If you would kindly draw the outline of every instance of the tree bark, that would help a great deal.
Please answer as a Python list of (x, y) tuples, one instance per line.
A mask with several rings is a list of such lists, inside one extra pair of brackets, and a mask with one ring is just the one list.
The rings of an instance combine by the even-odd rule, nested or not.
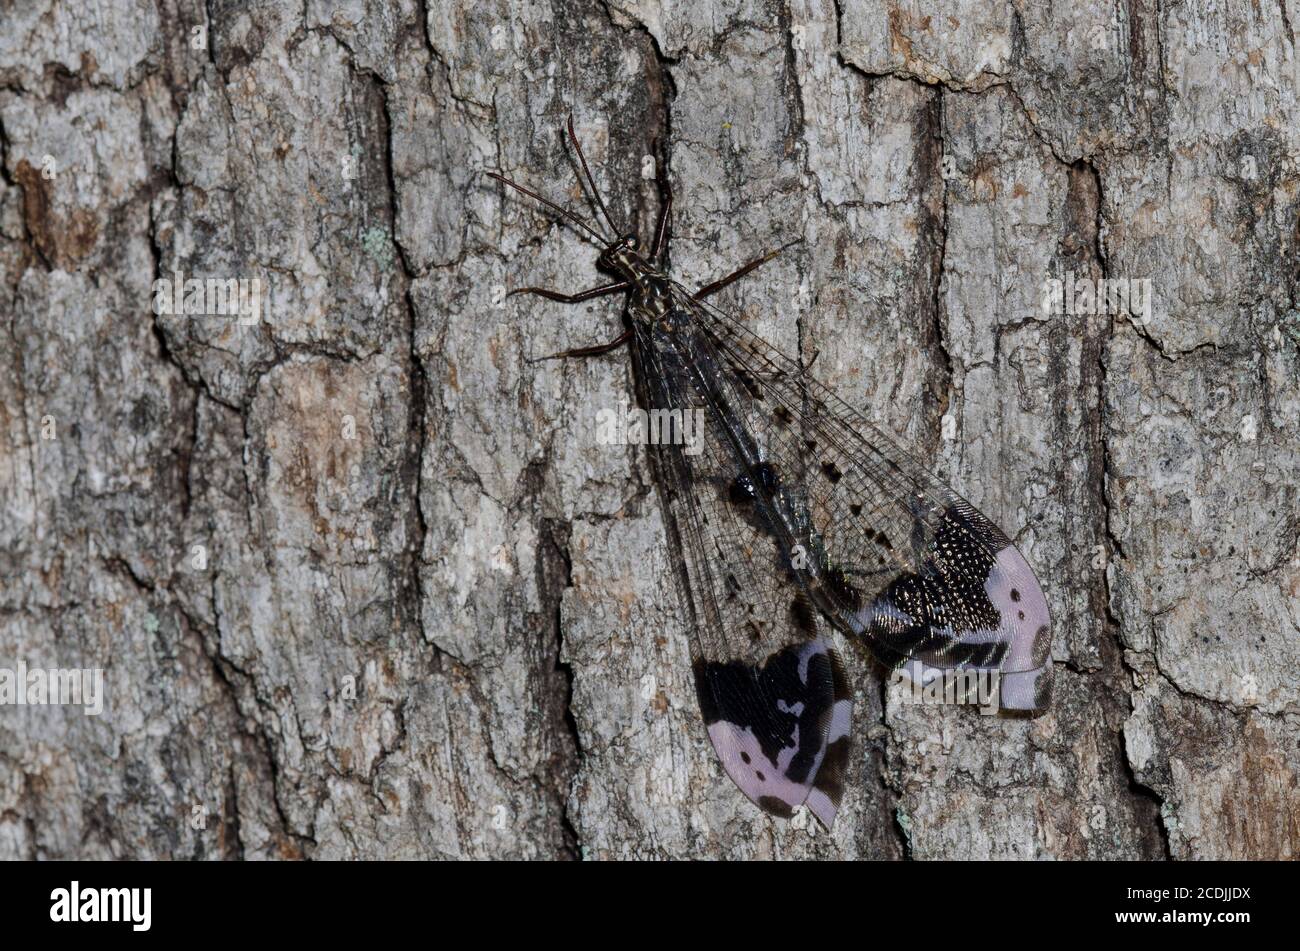
[[(543, 0), (346, 0), (251, 6), (229, 0), (123, 0), (87, 5), (37, 0), (5, 7), (0, 41), (0, 277), (6, 342), (0, 350), (0, 665), (105, 668), (106, 709), (97, 718), (71, 706), (0, 706), (0, 858), (822, 857), (1295, 858), (1300, 855), (1300, 374), (1296, 252), (1300, 178), (1294, 1), (1222, 4), (958, 2), (948, 8), (849, 0)], [(939, 475), (1015, 536), (1046, 589), (1055, 621), (1056, 699), (1049, 714), (1029, 721), (909, 704), (858, 654), (849, 657), (856, 688), (852, 767), (836, 828), (769, 819), (737, 792), (715, 760), (697, 712), (669, 546), (643, 448), (599, 445), (596, 414), (634, 399), (626, 356), (534, 363), (528, 359), (618, 334), (617, 297), (571, 307), (503, 292), (526, 283), (574, 291), (599, 283), (593, 248), (542, 208), (479, 174), (494, 168), (587, 216), (561, 129), (570, 110), (613, 218), (649, 237), (667, 181), (675, 198), (671, 265), (679, 280), (702, 284), (793, 238), (801, 241), (718, 300), (932, 464)], [(258, 321), (153, 312), (155, 280), (257, 277), (266, 294)], [(1044, 287), (1063, 278), (1152, 281), (1148, 316), (1044, 309)]]

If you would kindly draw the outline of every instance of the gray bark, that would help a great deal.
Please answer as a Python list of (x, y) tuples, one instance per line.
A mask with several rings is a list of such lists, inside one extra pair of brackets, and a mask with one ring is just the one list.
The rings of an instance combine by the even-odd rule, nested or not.
[[(5, 342), (0, 349), (0, 665), (105, 667), (107, 709), (97, 718), (70, 707), (0, 707), (0, 857), (821, 857), (1294, 858), (1300, 855), (1300, 464), (1296, 221), (1300, 192), (1295, 4), (957, 2), (947, 9), (844, 0), (357, 1), (246, 5), (229, 0), (23, 1), (0, 10), (0, 280)], [(727, 293), (725, 304), (888, 429), (1013, 535), (1036, 568), (1055, 616), (1056, 704), (1047, 716), (1024, 721), (903, 703), (856, 654), (855, 757), (835, 832), (763, 816), (725, 779), (699, 723), (661, 513), (642, 450), (598, 445), (595, 414), (632, 397), (626, 358), (532, 364), (527, 359), (617, 333), (617, 304), (566, 306), (500, 294), (523, 283), (575, 290), (595, 284), (594, 251), (543, 211), (478, 174), (495, 167), (584, 212), (560, 131), (570, 108), (614, 217), (650, 233), (665, 173), (675, 194), (673, 269), (701, 283), (795, 237), (804, 241)], [(151, 312), (151, 284), (174, 273), (261, 279), (270, 297), (259, 324)], [(1062, 275), (1153, 280), (1151, 319), (1044, 312), (1043, 282)]]

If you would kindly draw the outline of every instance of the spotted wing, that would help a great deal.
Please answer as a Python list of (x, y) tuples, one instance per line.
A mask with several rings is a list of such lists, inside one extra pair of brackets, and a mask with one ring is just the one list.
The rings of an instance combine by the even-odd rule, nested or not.
[[(789, 563), (789, 554), (768, 522), (767, 490), (748, 481), (752, 448), (729, 437), (729, 403), (739, 398), (734, 381), (696, 362), (709, 356), (661, 331), (651, 331), (638, 324), (634, 351), (651, 447), (649, 452), (664, 503), (669, 533), (682, 557), (679, 582), (692, 617), (691, 656), (698, 699), (708, 734), (724, 769), (745, 795), (767, 812), (786, 818), (803, 803), (829, 828), (833, 823), (843, 789), (852, 703), (832, 627), (821, 618)], [(674, 417), (681, 426), (675, 438), (670, 426)]]
[(793, 546), (804, 548), (809, 566), (796, 575), (821, 613), (847, 634), (860, 637), (886, 666), (905, 666), (914, 678), (928, 679), (943, 668), (980, 669), (998, 673), (1001, 706), (1008, 710), (1041, 711), (1051, 703), (1050, 616), (1042, 590), (1023, 556), (996, 525), (938, 479), (857, 411), (807, 375), (802, 368), (720, 310), (695, 300), (678, 286), (681, 307), (692, 314), (691, 344), (697, 362), (714, 364), (718, 376), (739, 382), (726, 391), (736, 425), (763, 447), (750, 479), (781, 486), (803, 510), (788, 517)]

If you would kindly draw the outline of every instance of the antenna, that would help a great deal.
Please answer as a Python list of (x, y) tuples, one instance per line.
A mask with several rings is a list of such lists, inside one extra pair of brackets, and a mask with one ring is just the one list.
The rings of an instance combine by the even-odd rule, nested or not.
[(485, 174), (546, 205), (591, 235), (603, 246), (607, 245), (609, 242), (582, 219), (553, 202), (498, 173), (488, 171)]
[(575, 133), (573, 116), (571, 111), (568, 116), (567, 128), (569, 137), (576, 151), (583, 171), (589, 184), (596, 203), (603, 214), (605, 219), (610, 225), (616, 237), (622, 233), (618, 227), (613, 221), (601, 197), (587, 163), (583, 152)]

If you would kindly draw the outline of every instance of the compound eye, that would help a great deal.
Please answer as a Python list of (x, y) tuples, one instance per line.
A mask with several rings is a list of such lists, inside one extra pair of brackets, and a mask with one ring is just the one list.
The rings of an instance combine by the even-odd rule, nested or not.
[(633, 250), (637, 248), (639, 243), (637, 237), (634, 235), (629, 235), (624, 238), (623, 242), (626, 247)]

